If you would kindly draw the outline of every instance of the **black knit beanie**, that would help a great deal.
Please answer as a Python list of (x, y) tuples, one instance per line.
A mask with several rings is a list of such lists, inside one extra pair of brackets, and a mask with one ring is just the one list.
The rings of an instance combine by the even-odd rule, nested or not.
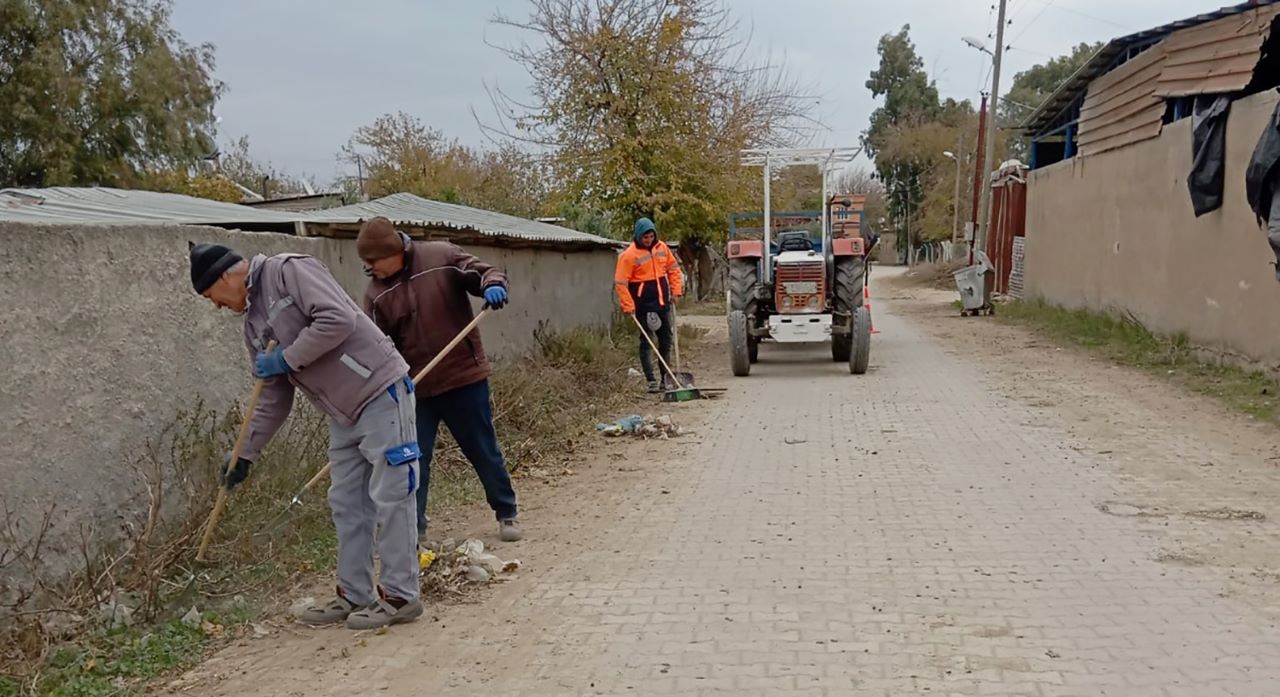
[(202, 294), (222, 276), (221, 275), (243, 259), (229, 248), (221, 245), (213, 244), (193, 244), (189, 243), (192, 285), (197, 294)]

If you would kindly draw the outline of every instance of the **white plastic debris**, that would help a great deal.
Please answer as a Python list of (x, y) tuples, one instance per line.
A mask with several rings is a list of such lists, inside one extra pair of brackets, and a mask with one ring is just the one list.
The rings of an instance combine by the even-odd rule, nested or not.
[(190, 609), (181, 619), (181, 623), (186, 626), (193, 629), (201, 627), (202, 617), (197, 607), (193, 605)]
[(491, 576), (489, 572), (484, 568), (480, 566), (469, 566), (466, 571), (466, 579), (471, 582), (476, 583), (483, 583), (489, 581)]
[(307, 608), (315, 604), (315, 598), (311, 597), (304, 597), (294, 602), (290, 607), (290, 615), (296, 618), (300, 618)]
[(484, 553), (484, 545), (482, 541), (478, 539), (471, 538), (466, 540), (462, 544), (458, 546), (456, 550), (459, 555), (471, 558), (478, 556)]
[(470, 558), (473, 565), (483, 568), (491, 574), (495, 575), (501, 572), (505, 566), (505, 562), (496, 556), (491, 554), (482, 554)]

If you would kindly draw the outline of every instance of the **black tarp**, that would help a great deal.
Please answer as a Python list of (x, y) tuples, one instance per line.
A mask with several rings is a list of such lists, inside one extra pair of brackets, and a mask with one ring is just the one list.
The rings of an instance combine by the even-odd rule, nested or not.
[(1192, 119), (1193, 159), (1191, 170), (1187, 182), (1196, 218), (1222, 207), (1225, 177), (1226, 131), (1231, 99), (1225, 96), (1220, 96), (1212, 101), (1197, 99)]

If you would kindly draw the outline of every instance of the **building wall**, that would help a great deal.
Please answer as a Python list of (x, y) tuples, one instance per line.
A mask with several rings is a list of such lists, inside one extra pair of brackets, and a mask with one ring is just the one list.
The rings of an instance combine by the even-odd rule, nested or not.
[[(50, 555), (66, 554), (77, 537), (71, 522), (94, 520), (109, 527), (116, 509), (128, 509), (139, 490), (128, 464), (147, 440), (200, 397), (219, 410), (244, 399), (252, 382), (238, 318), (194, 295), (190, 283), (187, 241), (226, 243), (244, 254), (291, 251), (311, 254), (324, 261), (347, 290), (359, 299), (366, 283), (352, 241), (186, 227), (53, 227), (0, 224), (0, 336), (0, 396), (0, 498), (22, 519), (34, 524), (51, 503), (58, 504), (58, 531), (45, 551)], [(608, 323), (613, 310), (612, 275), (616, 255), (611, 251), (570, 253), (473, 247), (472, 252), (508, 270), (512, 303), (480, 326), (487, 350), (501, 361), (530, 348), (538, 325), (554, 330)]]
[(1029, 173), (1025, 263), (1027, 295), (1066, 307), (1128, 310), (1150, 328), (1163, 333), (1185, 332), (1193, 342), (1275, 367), (1280, 365), (1280, 333), (1275, 330), (1275, 314), (1280, 308), (1280, 284), (1276, 283), (1272, 253), (1245, 198), (1244, 171), (1255, 145), (1276, 107), (1277, 95), (1270, 91), (1233, 103), (1228, 126), (1224, 207), (1197, 220), (1193, 212), (1186, 183), (1192, 159), (1191, 118), (1166, 125), (1160, 137), (1092, 156), (1078, 157)]

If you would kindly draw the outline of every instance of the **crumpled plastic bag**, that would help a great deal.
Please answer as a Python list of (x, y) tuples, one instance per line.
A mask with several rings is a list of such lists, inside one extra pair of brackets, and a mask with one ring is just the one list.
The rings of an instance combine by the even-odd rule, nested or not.
[(644, 425), (645, 421), (644, 417), (637, 415), (630, 415), (618, 419), (611, 423), (597, 423), (596, 429), (606, 436), (616, 436), (635, 433)]

